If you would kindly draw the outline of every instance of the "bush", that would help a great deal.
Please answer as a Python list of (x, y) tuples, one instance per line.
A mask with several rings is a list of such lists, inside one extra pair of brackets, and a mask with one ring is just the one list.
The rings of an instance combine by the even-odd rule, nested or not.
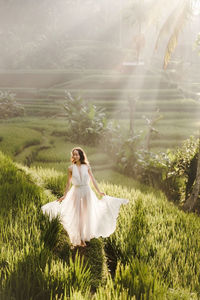
[(143, 183), (160, 189), (165, 192), (166, 195), (169, 199), (177, 202), (186, 200), (190, 194), (196, 176), (198, 148), (198, 140), (192, 137), (184, 142), (182, 146), (173, 151), (169, 150), (165, 153), (155, 153), (146, 151), (141, 147), (139, 148), (141, 137), (140, 135), (124, 139), (121, 145), (120, 151), (116, 152), (116, 161), (118, 170), (123, 173), (133, 177)]
[(174, 154), (173, 161), (173, 167), (174, 173), (178, 176), (182, 178), (184, 189), (182, 192), (182, 195), (185, 201), (189, 196), (196, 176), (197, 166), (198, 149), (198, 145), (199, 141), (193, 137), (191, 137), (185, 141), (182, 146), (182, 147), (177, 148), (177, 149)]
[(121, 141), (121, 144), (116, 153), (116, 160), (118, 169), (124, 173), (131, 176), (136, 177), (138, 176), (138, 172), (139, 170), (138, 166), (139, 160), (139, 152), (137, 149), (140, 141), (141, 135), (136, 135), (138, 136), (131, 136), (126, 139), (123, 138)]
[(66, 97), (65, 97), (67, 101), (64, 107), (66, 111), (65, 117), (66, 116), (69, 124), (69, 128), (67, 134), (68, 139), (73, 142), (90, 145), (98, 145), (102, 140), (111, 131), (111, 127), (106, 118), (105, 109), (103, 108), (99, 108), (93, 104), (87, 103), (79, 97), (75, 98), (68, 92), (66, 92)]
[(24, 111), (25, 113), (24, 107), (20, 104), (19, 104), (14, 100), (16, 95), (9, 92), (6, 92), (0, 91), (0, 119), (4, 119), (21, 116), (24, 116)]

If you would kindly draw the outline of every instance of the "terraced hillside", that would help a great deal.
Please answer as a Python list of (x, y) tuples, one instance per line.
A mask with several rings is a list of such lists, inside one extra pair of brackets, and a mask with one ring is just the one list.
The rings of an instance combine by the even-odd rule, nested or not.
[[(184, 94), (182, 89), (176, 83), (165, 76), (164, 72), (160, 72), (142, 67), (136, 67), (130, 71), (123, 69), (114, 71), (108, 70), (100, 70), (46, 71), (38, 70), (27, 72), (9, 73), (0, 75), (1, 83), (1, 90), (9, 90), (16, 93), (17, 100), (25, 106), (27, 115), (48, 117), (52, 116), (64, 118), (64, 112), (63, 105), (65, 101), (65, 91), (67, 90), (71, 92), (73, 96), (80, 96), (84, 99), (92, 103), (105, 108), (109, 118), (115, 119), (119, 120), (123, 128), (129, 128), (130, 102), (137, 99), (134, 110), (134, 124), (136, 133), (142, 130), (145, 134), (147, 130), (147, 122), (144, 117), (150, 117), (158, 108), (161, 118), (156, 127), (158, 134), (154, 136), (151, 142), (152, 148), (156, 149), (172, 147), (178, 145), (183, 140), (189, 136), (198, 134), (200, 103), (194, 98), (192, 93)], [(196, 77), (195, 86), (195, 92), (198, 91), (199, 84)]]
[(200, 253), (200, 242), (199, 235), (200, 221), (198, 216), (186, 213), (180, 210), (166, 199), (162, 193), (146, 186), (141, 185), (130, 178), (117, 173), (109, 182), (100, 181), (100, 187), (106, 194), (129, 199), (128, 205), (121, 207), (115, 232), (108, 238), (93, 239), (83, 248), (71, 246), (67, 232), (63, 228), (58, 219), (54, 219), (50, 222), (47, 217), (42, 214), (41, 207), (45, 203), (56, 200), (59, 195), (63, 194), (65, 178), (63, 173), (41, 168), (29, 168), (15, 163), (0, 152), (0, 201), (1, 205), (0, 216), (0, 238), (1, 242), (0, 253), (0, 299), (4, 300), (57, 299), (88, 299), (99, 300), (106, 299), (126, 300), (142, 299), (195, 300), (199, 299), (200, 273), (199, 265)]

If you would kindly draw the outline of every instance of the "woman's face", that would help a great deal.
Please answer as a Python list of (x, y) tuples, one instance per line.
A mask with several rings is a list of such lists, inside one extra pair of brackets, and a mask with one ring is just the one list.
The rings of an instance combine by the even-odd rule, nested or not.
[(73, 153), (73, 160), (74, 162), (78, 162), (80, 160), (80, 156), (78, 151), (76, 150), (74, 150)]

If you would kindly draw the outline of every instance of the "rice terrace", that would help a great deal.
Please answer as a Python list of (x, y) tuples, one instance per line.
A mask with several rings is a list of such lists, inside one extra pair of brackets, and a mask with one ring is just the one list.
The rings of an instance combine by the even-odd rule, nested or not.
[[(50, 0), (32, 1), (19, 0), (1, 2), (0, 94), (0, 300), (87, 300), (148, 300), (196, 300), (200, 299), (200, 77), (200, 1), (196, 0), (159, 0), (108, 0)], [(70, 192), (66, 189), (70, 176), (69, 165), (75, 166), (75, 152), (79, 147), (88, 155), (84, 162), (89, 169), (91, 194), (99, 199), (99, 208), (104, 203), (100, 196), (128, 200), (115, 211), (107, 207), (96, 212), (100, 220), (98, 224), (89, 216), (89, 226), (103, 228), (112, 219), (112, 234), (92, 235), (87, 239), (81, 238), (81, 245), (73, 244), (70, 233), (64, 227), (59, 216), (51, 218), (41, 208), (62, 199), (59, 207), (63, 207), (74, 188), (82, 192), (87, 184), (74, 184), (72, 166), (72, 185)], [(80, 200), (80, 219), (84, 221), (80, 233), (88, 230), (81, 205), (92, 212), (83, 196)], [(76, 161), (79, 180), (83, 174), (81, 158)], [(75, 216), (71, 210), (72, 224), (68, 225), (75, 229)], [(106, 215), (106, 208), (110, 215)]]

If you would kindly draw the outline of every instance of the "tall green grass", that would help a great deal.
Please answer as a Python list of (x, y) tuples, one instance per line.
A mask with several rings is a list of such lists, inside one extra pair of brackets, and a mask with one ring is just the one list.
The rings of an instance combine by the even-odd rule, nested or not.
[(5, 122), (0, 123), (0, 135), (2, 139), (0, 143), (0, 148), (4, 153), (13, 157), (21, 152), (28, 147), (32, 146), (33, 145), (38, 145), (41, 143), (42, 137), (41, 133), (37, 131), (33, 130), (29, 128), (23, 128), (20, 123), (22, 122), (20, 120), (18, 124), (14, 123), (12, 124)]
[[(51, 193), (45, 193), (43, 187), (35, 184), (35, 179), (31, 174), (24, 171), (28, 168), (19, 168), (7, 157), (0, 153), (0, 208), (0, 241), (1, 245), (0, 254), (0, 276), (1, 280), (0, 287), (0, 299), (49, 299), (62, 298), (64, 295), (69, 296), (72, 291), (80, 291), (83, 295), (93, 287), (94, 289), (102, 279), (103, 273), (99, 271), (104, 269), (103, 252), (100, 240), (94, 241), (87, 250), (87, 259), (77, 250), (71, 250), (67, 234), (63, 229), (56, 218), (50, 223), (47, 216), (43, 215), (40, 208), (44, 203), (55, 199)], [(91, 268), (89, 262), (92, 257), (96, 257), (99, 265), (98, 277), (94, 275), (96, 270)]]
[(171, 203), (167, 201), (164, 195), (160, 192), (139, 184), (132, 179), (114, 172), (99, 171), (97, 176), (101, 190), (112, 196), (129, 199), (129, 204), (121, 207), (116, 229), (112, 235), (105, 239), (93, 239), (85, 249), (71, 249), (68, 235), (59, 222), (57, 218), (51, 221), (41, 213), (41, 205), (47, 202), (55, 200), (58, 196), (62, 195), (67, 178), (65, 174), (52, 169), (30, 168), (14, 163), (7, 157), (0, 153), (0, 240), (1, 246), (0, 253), (0, 299), (69, 299), (86, 299), (90, 298), (97, 299), (198, 299), (200, 295), (200, 271), (198, 267), (200, 258), (200, 240), (199, 235), (200, 221), (198, 216), (181, 211)]

